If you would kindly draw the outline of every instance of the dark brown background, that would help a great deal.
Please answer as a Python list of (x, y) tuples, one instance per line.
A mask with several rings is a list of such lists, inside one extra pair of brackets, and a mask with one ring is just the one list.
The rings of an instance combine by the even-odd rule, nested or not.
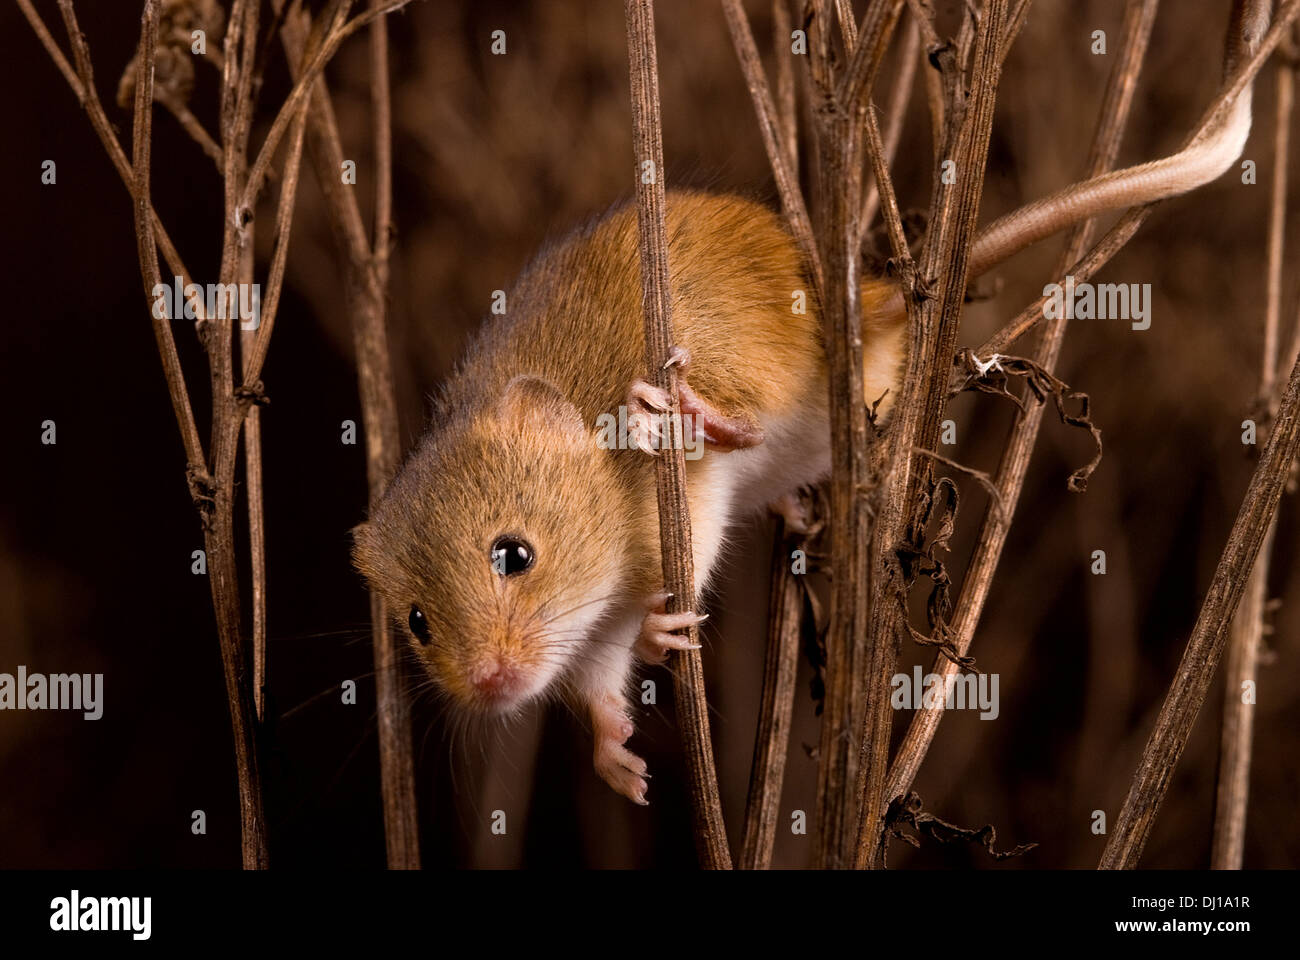
[[(236, 866), (236, 802), (227, 715), (207, 583), (189, 571), (201, 535), (184, 486), (183, 459), (140, 289), (128, 197), (62, 79), (11, 4), (0, 8), (7, 83), (0, 107), (7, 321), (0, 328), (4, 466), (0, 480), (0, 670), (104, 672), (104, 719), (53, 713), (0, 713), (0, 866)], [(1114, 320), (1073, 323), (1060, 373), (1093, 397), (1107, 452), (1086, 496), (1068, 495), (1064, 478), (1090, 455), (1086, 435), (1048, 419), (973, 654), (1001, 679), (1001, 716), (994, 722), (956, 711), (946, 718), (916, 787), (932, 812), (967, 826), (995, 823), (1003, 845), (1037, 840), (1040, 848), (1000, 867), (1093, 867), (1105, 840), (1089, 832), (1093, 809), (1114, 818), (1252, 468), (1238, 437), (1258, 375), (1274, 80), (1271, 66), (1258, 82), (1257, 123), (1245, 155), (1258, 163), (1259, 186), (1243, 186), (1235, 173), (1160, 209), (1100, 280), (1154, 285), (1154, 323), (1143, 333)], [(391, 322), (405, 441), (421, 430), (425, 395), (446, 372), (489, 303), (543, 238), (630, 195), (632, 166), (621, 3), (419, 3), (392, 19), (397, 245)], [(265, 375), (272, 404), (264, 414), (273, 740), (268, 780), (274, 865), (381, 866), (383, 858), (366, 596), (348, 561), (348, 530), (365, 511), (364, 447), (339, 444), (339, 421), (360, 418), (338, 271), (318, 189), (304, 174), (284, 303)], [(588, 734), (559, 710), (468, 745), (448, 743), (436, 711), (421, 705), (415, 719), (425, 865), (690, 866), (693, 855), (670, 706), (645, 717), (632, 746), (651, 760), (652, 806), (639, 810), (613, 794), (590, 771)], [(1112, 58), (1088, 53), (1091, 31), (1105, 28), (1116, 52), (1121, 2), (1038, 0), (1007, 67), (993, 132), (985, 220), (1079, 175)], [(755, 122), (718, 5), (700, 0), (660, 0), (658, 33), (669, 182), (773, 196)], [(737, 537), (705, 637), (722, 795), (734, 840), (744, 804), (761, 672), (769, 530), (761, 524)], [(1133, 163), (1174, 150), (1215, 92), (1226, 0), (1178, 0), (1161, 11), (1121, 159)], [(1286, 868), (1299, 860), (1296, 605), (1283, 603), (1261, 678), (1246, 865)], [(154, 200), (192, 270), (206, 277), (219, 256), (220, 183), (211, 162), (158, 110)], [(1196, 868), (1207, 863), (1220, 692), (1216, 692), (1178, 769), (1143, 865)], [(80, 3), (108, 112), (127, 138), (130, 118), (111, 101), (139, 27), (136, 3)], [(364, 206), (370, 199), (364, 40), (350, 41), (328, 73)], [(1003, 294), (969, 309), (961, 342), (976, 344), (1040, 290), (1059, 240), (1002, 268)], [(1002, 404), (964, 396), (954, 406), (963, 461), (991, 470), (1009, 418)], [(916, 97), (896, 166), (902, 204), (923, 207), (932, 158), (921, 96)], [(813, 809), (815, 726), (803, 678), (783, 809)], [(993, 863), (978, 849), (893, 846), (891, 866), (983, 867)], [(1297, 573), (1293, 498), (1286, 498), (1271, 593), (1291, 597)], [(777, 864), (805, 865), (811, 841), (780, 830)], [(214, 128), (215, 74), (202, 68), (193, 108)], [(278, 56), (263, 94), (260, 133), (286, 88)], [(959, 571), (982, 494), (970, 488), (954, 562)], [(197, 344), (177, 330), (191, 385), (207, 381)], [(749, 3), (762, 49), (769, 49), (767, 4)], [(491, 837), (487, 817), (498, 807), (509, 813), (509, 836)], [(342, 706), (336, 685), (358, 676), (360, 705)], [(507, 30), (509, 55), (488, 56), (489, 33)], [(1106, 577), (1087, 573), (1092, 549), (1108, 552)], [(39, 444), (41, 420), (58, 422), (58, 446)], [(191, 810), (208, 812), (208, 836), (190, 835)], [(57, 186), (40, 185), (42, 160), (57, 160)], [(259, 245), (265, 263), (270, 220), (263, 207)], [(1288, 279), (1284, 318), (1295, 317), (1295, 285)], [(54, 3), (39, 0), (49, 24), (59, 22)], [(907, 648), (902, 670), (923, 658)]]

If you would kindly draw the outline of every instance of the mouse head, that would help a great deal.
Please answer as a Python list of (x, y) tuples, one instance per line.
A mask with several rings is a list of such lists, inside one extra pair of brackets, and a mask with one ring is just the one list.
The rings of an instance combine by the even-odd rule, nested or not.
[(454, 417), (428, 435), (392, 481), (368, 522), (355, 529), (354, 563), (379, 593), (437, 684), (457, 705), (482, 713), (504, 713), (543, 693), (554, 679), (583, 655), (590, 630), (606, 611), (618, 586), (628, 539), (619, 506), (622, 495), (608, 452), (600, 449), (576, 407), (546, 380), (523, 375), (512, 380), (496, 403)]

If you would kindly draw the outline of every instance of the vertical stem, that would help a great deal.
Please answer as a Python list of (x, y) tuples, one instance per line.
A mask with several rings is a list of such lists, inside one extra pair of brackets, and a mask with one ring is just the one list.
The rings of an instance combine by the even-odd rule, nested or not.
[[(391, 121), (387, 21), (380, 15), (370, 25), (371, 82), (376, 189), (373, 253), (373, 266), (362, 310), (354, 313), (354, 333), (367, 442), (367, 472), (372, 510), (376, 506), (399, 459), (398, 419), (386, 327), (389, 251), (392, 229), (392, 176)], [(419, 869), (421, 864), (409, 708), (402, 689), (402, 664), (389, 614), (378, 593), (371, 592), (371, 614), (377, 690), (382, 793), (388, 865), (397, 869)], [(382, 0), (371, 0), (372, 11), (383, 5)]]
[(1100, 862), (1100, 869), (1132, 869), (1136, 866), (1201, 706), (1204, 702), (1226, 641), (1227, 630), (1275, 513), (1292, 464), (1300, 448), (1300, 361), (1293, 366), (1274, 427), (1249, 485), (1190, 638)]
[[(240, 418), (233, 398), (214, 394), (212, 457), (215, 467), (211, 477), (191, 478), (191, 483), (205, 495), (204, 534), (236, 758), (241, 824), (241, 859), (245, 869), (261, 869), (268, 865), (265, 825), (253, 703), (240, 627), (240, 604), (233, 534), (234, 447), (238, 437)], [(138, 250), (146, 296), (152, 307), (152, 288), (160, 281), (150, 195), (151, 124), (159, 10), (158, 0), (147, 0), (143, 11), (133, 130), (134, 208)], [(64, 15), (70, 17), (72, 4), (68, 3)], [(239, 30), (239, 23), (232, 22), (232, 29)]]
[[(373, 249), (377, 278), (381, 290), (387, 291), (389, 255), (393, 229), (392, 218), (392, 176), (391, 101), (389, 67), (387, 21), (386, 16), (378, 16), (370, 26), (370, 51), (372, 111), (372, 137), (374, 149), (375, 177), (375, 209)], [(372, 11), (382, 6), (385, 0), (371, 0)]]
[(798, 114), (791, 46), (791, 20), (786, 0), (773, 0), (773, 35), (777, 77), (776, 92), (777, 126), (779, 133), (778, 142), (784, 146), (790, 174), (797, 185), (799, 170), (798, 141)]
[[(888, 108), (883, 145), (883, 157), (886, 167), (891, 166), (897, 151), (907, 110), (911, 100), (915, 73), (920, 57), (920, 33), (918, 25), (913, 20), (908, 27), (899, 56), (899, 71), (896, 77)], [(864, 243), (879, 210), (880, 198), (879, 182), (874, 178), (868, 190), (859, 221), (860, 241)]]
[[(266, 592), (266, 555), (264, 509), (263, 467), (260, 424), (260, 407), (254, 403), (249, 406), (244, 423), (244, 470), (248, 517), (252, 596), (252, 642), (253, 692), (256, 719), (260, 725), (265, 721), (267, 611)], [(255, 346), (259, 330), (244, 329), (241, 324), (240, 336), (242, 369), (246, 380), (255, 359)], [(253, 237), (254, 223), (247, 226), (248, 239), (240, 263), (240, 282), (251, 286), (254, 281), (254, 250)]]
[(908, 297), (912, 335), (903, 387), (888, 434), (886, 483), (871, 543), (871, 620), (867, 633), (869, 655), (860, 692), (865, 695), (867, 708), (857, 782), (861, 802), (854, 862), (859, 869), (879, 866), (891, 728), (890, 682), (907, 613), (907, 582), (899, 558), (900, 547), (918, 547), (912, 522), (920, 484), (928, 475), (929, 469), (912, 470), (912, 456), (916, 449), (932, 449), (937, 442), (940, 417), (947, 394), (948, 363), (939, 363), (936, 358), (953, 356), (965, 290), (970, 251), (982, 188), (1000, 67), (999, 53), (1007, 11), (1007, 0), (988, 0), (976, 33), (970, 95), (964, 110), (951, 109), (948, 119), (956, 183), (936, 185), (933, 219), (919, 269), (920, 279), (938, 295), (916, 307), (914, 298)]
[[(979, 530), (976, 547), (966, 571), (951, 627), (957, 654), (967, 654), (1008, 535), (1044, 412), (1044, 405), (1039, 404), (1017, 414), (994, 480), (1002, 508), (986, 511)], [(1113, 167), (1148, 46), (1159, 0), (1129, 0), (1124, 21), (1122, 50), (1108, 83), (1094, 136), (1087, 177), (1100, 175)], [(886, 802), (908, 792), (945, 711), (943, 702), (916, 712), (891, 768), (886, 788)], [(1049, 320), (1035, 359), (1048, 373), (1054, 370), (1068, 322), (1063, 315)], [(1061, 276), (1077, 262), (1088, 245), (1092, 221), (1086, 221), (1073, 228), (1054, 275)], [(958, 669), (949, 658), (937, 656), (932, 671), (945, 679)]]
[(815, 864), (822, 868), (847, 867), (859, 800), (856, 790), (859, 753), (856, 738), (872, 705), (863, 696), (861, 677), (869, 656), (866, 640), (869, 619), (872, 570), (869, 554), (872, 515), (867, 496), (875, 485), (870, 462), (870, 426), (863, 391), (863, 343), (859, 285), (860, 215), (862, 207), (863, 148), (869, 99), (874, 77), (902, 8), (902, 0), (871, 0), (847, 68), (836, 78), (831, 68), (829, 22), (816, 23), (810, 68), (824, 101), (817, 106), (818, 177), (823, 189), (819, 238), (825, 273), (822, 307), (827, 357), (832, 459), (829, 517), (832, 577), (829, 631), (826, 640), (826, 686), (819, 747)]
[[(1243, 863), (1255, 703), (1244, 699), (1244, 690), (1256, 687), (1259, 652), (1263, 637), (1269, 566), (1277, 521), (1275, 517), (1268, 529), (1231, 628), (1225, 671), (1224, 702), (1210, 867), (1217, 869), (1241, 869)], [(1259, 391), (1260, 409), (1269, 412), (1275, 387), (1282, 292), (1282, 275), (1290, 127), (1294, 94), (1294, 68), (1285, 54), (1278, 61), (1273, 177), (1268, 240), (1267, 299)]]
[(798, 176), (789, 156), (788, 130), (783, 134), (780, 125), (780, 118), (767, 81), (748, 20), (740, 0), (721, 0), (736, 54), (750, 92), (764, 145), (778, 190), (786, 221), (808, 266), (808, 270), (818, 297), (822, 296), (823, 282), (821, 260), (814, 238), (812, 224), (798, 182)]
[(791, 570), (791, 554), (794, 549), (807, 549), (808, 541), (788, 534), (782, 522), (778, 520), (772, 560), (769, 629), (763, 686), (739, 865), (743, 869), (768, 869), (771, 864), (788, 751), (794, 703), (803, 603), (802, 589)]
[[(319, 77), (313, 87), (308, 115), (309, 148), (343, 262), (345, 294), (352, 325), (366, 446), (369, 501), (373, 508), (395, 468), (399, 455), (398, 423), (385, 320), (386, 288), (381, 282), (375, 260), (353, 191), (341, 183), (342, 147), (327, 86)], [(420, 864), (419, 844), (409, 707), (402, 693), (399, 655), (391, 626), (391, 619), (378, 595), (371, 591), (371, 614), (376, 678), (382, 791), (388, 864), (391, 868), (416, 869)], [(309, 26), (305, 13), (293, 8), (285, 18), (281, 36), (295, 81), (305, 66)], [(391, 158), (389, 109), (376, 103), (375, 159)], [(372, 58), (372, 97), (387, 103), (386, 53), (382, 61)], [(391, 200), (377, 197), (376, 228), (392, 231), (380, 218), (390, 217)], [(389, 173), (376, 174), (377, 190), (391, 181)], [(272, 7), (278, 13), (285, 0), (273, 0)]]
[[(625, 9), (628, 39), (638, 211), (639, 246), (645, 315), (646, 358), (651, 382), (665, 389), (672, 398), (671, 423), (680, 424), (675, 366), (667, 363), (673, 344), (660, 110), (654, 27), (653, 0), (626, 0)], [(710, 735), (702, 660), (698, 649), (674, 653), (675, 697), (690, 783), (697, 850), (703, 867), (710, 869), (731, 869), (731, 860), (722, 815)], [(678, 438), (655, 459), (664, 582), (669, 593), (668, 612), (694, 609), (696, 604), (684, 454)], [(693, 644), (698, 642), (697, 627), (689, 630)]]
[(1265, 617), (1269, 560), (1276, 530), (1276, 516), (1270, 524), (1232, 624), (1226, 659), (1223, 714), (1210, 864), (1212, 869), (1241, 869), (1243, 865), (1255, 703), (1244, 700), (1245, 684), (1255, 685)]
[(819, 746), (816, 865), (824, 869), (846, 866), (846, 837), (852, 822), (845, 809), (855, 799), (857, 749), (854, 740), (863, 701), (854, 681), (860, 674), (853, 655), (857, 638), (866, 634), (869, 612), (867, 546), (870, 540), (871, 518), (864, 492), (869, 486), (869, 427), (862, 385), (863, 353), (859, 302), (857, 217), (860, 207), (863, 114), (839, 111), (828, 118), (819, 135), (822, 178), (827, 185), (821, 247), (825, 253), (826, 296), (822, 306), (828, 357), (832, 465), (829, 525), (833, 575), (829, 632), (826, 641), (826, 688)]

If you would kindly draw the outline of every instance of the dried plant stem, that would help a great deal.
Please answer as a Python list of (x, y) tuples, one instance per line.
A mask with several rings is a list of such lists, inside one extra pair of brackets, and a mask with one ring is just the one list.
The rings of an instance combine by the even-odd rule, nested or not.
[(870, 456), (872, 431), (862, 381), (864, 357), (858, 272), (864, 143), (871, 118), (868, 105), (874, 78), (902, 9), (902, 0), (874, 0), (866, 9), (848, 68), (834, 81), (825, 22), (817, 32), (809, 69), (827, 92), (817, 110), (816, 138), (819, 182), (827, 187), (822, 198), (819, 243), (826, 272), (822, 313), (827, 352), (832, 461), (829, 518), (832, 578), (829, 624), (826, 640), (825, 695), (819, 744), (818, 784), (814, 863), (821, 868), (847, 867), (858, 802), (853, 786), (857, 779), (858, 750), (855, 737), (872, 705), (863, 695), (861, 679), (868, 655), (866, 642), (872, 571), (869, 555), (872, 509), (868, 499), (876, 484)]
[(799, 167), (798, 132), (798, 114), (791, 42), (792, 29), (789, 11), (786, 0), (773, 0), (772, 8), (774, 51), (776, 61), (777, 87), (776, 97), (778, 138), (779, 142), (784, 148), (790, 176), (797, 184)]
[(845, 867), (846, 832), (851, 828), (851, 807), (856, 755), (852, 738), (863, 703), (858, 685), (857, 639), (865, 634), (869, 614), (868, 597), (869, 570), (865, 547), (870, 541), (871, 513), (864, 494), (872, 487), (868, 454), (870, 429), (862, 387), (863, 345), (860, 324), (857, 215), (860, 207), (862, 133), (865, 125), (865, 108), (847, 114), (842, 111), (825, 120), (819, 131), (820, 170), (824, 183), (836, 185), (826, 192), (822, 247), (826, 255), (826, 296), (822, 307), (827, 346), (831, 403), (832, 471), (829, 522), (833, 577), (830, 620), (826, 641), (826, 683), (819, 752), (815, 864), (821, 868)]
[[(134, 198), (135, 178), (130, 162), (120, 144), (95, 89), (89, 53), (84, 37), (77, 26), (70, 0), (60, 0), (60, 10), (67, 27), (78, 70), (74, 72), (29, 0), (16, 0), (17, 4), (56, 66), (64, 76), (80, 103), (124, 185)], [(191, 278), (156, 212), (150, 209), (156, 241), (170, 272), (181, 277), (184, 286), (191, 282)], [(188, 456), (197, 446), (197, 430), (191, 434), (183, 423), (182, 434)], [(170, 343), (171, 335), (169, 327), (165, 334)], [(169, 352), (164, 349), (164, 363)]]
[[(1226, 658), (1223, 713), (1210, 863), (1211, 869), (1241, 869), (1243, 864), (1255, 706), (1255, 688), (1266, 613), (1268, 569), (1277, 523), (1275, 516), (1270, 523), (1232, 623)], [(1250, 700), (1245, 697), (1249, 688)]]
[[(1017, 415), (994, 481), (997, 493), (981, 524), (974, 551), (965, 575), (951, 627), (957, 655), (966, 656), (1007, 538), (1045, 407), (1040, 403)], [(1144, 60), (1159, 0), (1129, 0), (1124, 19), (1122, 48), (1107, 87), (1093, 141), (1087, 176), (1097, 176), (1113, 167)], [(934, 707), (916, 712), (891, 766), (885, 794), (886, 802), (908, 792), (942, 719), (945, 705), (941, 702)], [(1063, 316), (1050, 321), (1035, 360), (1050, 372), (1054, 368), (1068, 323)], [(1074, 228), (1057, 268), (1076, 260), (1088, 241), (1092, 221), (1085, 221)], [(952, 659), (937, 655), (932, 671), (946, 679), (958, 669)]]
[[(1215, 869), (1241, 869), (1243, 864), (1258, 664), (1264, 632), (1270, 559), (1277, 525), (1276, 516), (1267, 530), (1231, 628), (1225, 667), (1224, 701), (1210, 866)], [(1268, 238), (1267, 297), (1259, 392), (1262, 408), (1269, 411), (1275, 390), (1282, 290), (1283, 248), (1289, 153), (1289, 133), (1294, 97), (1294, 68), (1288, 58), (1280, 58), (1277, 66), (1272, 194)]]
[(1292, 369), (1273, 430), (1249, 485), (1190, 638), (1100, 862), (1100, 869), (1132, 869), (1136, 866), (1194, 722), (1206, 698), (1225, 643), (1227, 631), (1274, 515), (1293, 462), (1300, 451), (1300, 361)]
[[(363, 406), (368, 435), (373, 431), (383, 442), (367, 448), (372, 508), (377, 503), (384, 485), (397, 467), (399, 453), (398, 420), (386, 327), (390, 248), (392, 237), (392, 159), (390, 91), (386, 12), (393, 7), (382, 0), (371, 0), (370, 55), (372, 107), (372, 134), (376, 178), (372, 257), (375, 294), (368, 309), (354, 315), (354, 331)], [(409, 707), (403, 695), (402, 664), (391, 619), (379, 594), (372, 593), (371, 602), (381, 750), (381, 775), (388, 864), (394, 868), (417, 869), (421, 866)]]
[(812, 224), (799, 187), (797, 172), (790, 161), (788, 129), (784, 133), (779, 125), (780, 119), (761, 62), (747, 17), (739, 0), (721, 0), (738, 59), (747, 84), (759, 123), (760, 131), (777, 186), (787, 223), (807, 263), (818, 297), (822, 295), (824, 281), (821, 260), (814, 238)]
[[(248, 408), (243, 426), (244, 456), (244, 483), (248, 518), (252, 613), (252, 681), (255, 715), (259, 725), (265, 722), (267, 611), (267, 588), (263, 469), (259, 404), (253, 403)], [(254, 283), (254, 253), (253, 234), (254, 224), (247, 226), (249, 236), (240, 267), (240, 284)], [(252, 330), (241, 329), (240, 340), (245, 376), (256, 336)]]
[[(385, 323), (385, 290), (353, 190), (340, 180), (343, 151), (327, 87), (318, 73), (306, 101), (309, 149), (343, 259), (346, 299), (352, 321), (367, 455), (367, 475), (371, 507), (378, 502), (399, 458), (398, 422)], [(382, 793), (388, 865), (398, 869), (419, 869), (420, 859), (409, 707), (402, 693), (401, 663), (388, 612), (377, 594), (371, 591), (371, 615), (376, 671)], [(290, 10), (280, 32), (298, 88), (305, 76), (305, 52), (311, 47), (306, 13)], [(392, 162), (387, 107), (381, 110), (384, 132), (379, 131), (380, 117), (375, 117), (376, 159)], [(386, 59), (372, 58), (372, 96), (387, 101)], [(381, 228), (385, 237), (391, 232), (391, 199), (377, 203), (376, 236)], [(405, 4), (376, 3), (368, 13), (348, 22), (353, 25)], [(377, 189), (390, 191), (390, 174), (377, 175)], [(386, 73), (378, 88), (373, 74), (380, 69)], [(274, 0), (272, 7), (279, 14), (284, 0)]]
[(218, 172), (222, 170), (223, 151), (185, 104), (179, 98), (159, 87), (156, 93), (156, 98), (176, 119), (191, 137), (217, 165)]
[[(636, 161), (639, 245), (645, 316), (646, 358), (650, 381), (669, 392), (674, 422), (679, 418), (675, 366), (667, 363), (673, 345), (659, 93), (655, 46), (653, 0), (626, 0), (625, 10), (629, 51), (634, 147)], [(702, 662), (698, 649), (674, 652), (675, 700), (687, 763), (697, 850), (702, 866), (709, 869), (729, 869), (731, 865), (711, 743)], [(678, 442), (655, 458), (663, 570), (669, 612), (694, 609), (696, 604), (684, 454)], [(690, 627), (691, 642), (698, 643), (698, 628)]]
[(739, 863), (741, 869), (767, 869), (771, 866), (792, 723), (803, 605), (803, 591), (791, 569), (791, 557), (794, 550), (807, 550), (808, 544), (804, 538), (789, 535), (782, 522), (778, 521), (772, 558), (769, 628), (763, 686)]
[(920, 281), (937, 294), (917, 305), (914, 296), (908, 296), (912, 336), (904, 382), (887, 437), (886, 472), (880, 510), (871, 539), (871, 620), (867, 635), (869, 656), (860, 686), (867, 703), (857, 784), (860, 807), (854, 863), (859, 869), (879, 866), (891, 721), (890, 682), (905, 624), (907, 585), (897, 551), (912, 539), (912, 520), (919, 486), (931, 469), (913, 470), (914, 449), (936, 449), (942, 409), (947, 397), (948, 369), (933, 358), (952, 355), (965, 292), (967, 265), (974, 236), (1000, 70), (999, 54), (1006, 23), (1007, 0), (988, 0), (975, 33), (969, 100), (960, 112), (955, 102), (947, 104), (947, 136), (957, 173), (955, 184), (936, 183), (932, 220), (918, 270)]
[[(886, 168), (892, 166), (901, 137), (904, 119), (911, 100), (916, 69), (920, 59), (920, 31), (914, 19), (908, 27), (899, 56), (900, 69), (896, 76), (887, 114), (882, 149), (882, 156)], [(871, 229), (880, 205), (880, 189), (878, 179), (873, 178), (865, 199), (859, 221), (860, 242), (864, 242)]]
[[(233, 530), (234, 457), (231, 448), (243, 416), (232, 393), (228, 398), (214, 392), (213, 459), (215, 466), (211, 476), (190, 482), (205, 491), (204, 533), (234, 741), (240, 803), (242, 863), (246, 869), (265, 868), (268, 864), (254, 703), (240, 627), (240, 608)], [(159, 10), (156, 0), (146, 0), (142, 18), (133, 131), (133, 168), (136, 174), (135, 197), (135, 221), (140, 261), (147, 303), (152, 308), (154, 287), (160, 282), (150, 202), (151, 121)], [(231, 30), (239, 32), (238, 21), (232, 16)]]

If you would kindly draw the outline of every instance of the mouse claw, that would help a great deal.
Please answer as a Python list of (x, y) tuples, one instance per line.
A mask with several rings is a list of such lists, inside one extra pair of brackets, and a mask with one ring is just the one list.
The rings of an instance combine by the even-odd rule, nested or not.
[(690, 362), (690, 354), (686, 349), (679, 346), (672, 346), (669, 350), (669, 356), (662, 366), (663, 370), (676, 365), (681, 371), (685, 371)]
[(648, 788), (646, 762), (621, 744), (611, 740), (598, 740), (595, 746), (594, 767), (597, 774), (614, 790), (638, 805), (649, 805), (646, 796)]
[(663, 414), (671, 410), (671, 399), (667, 391), (642, 380), (637, 380), (632, 384), (626, 401), (628, 434), (630, 445), (652, 456), (657, 456), (663, 439)]
[(648, 773), (646, 762), (623, 746), (635, 730), (632, 719), (624, 710), (615, 696), (608, 696), (592, 705), (594, 744), (593, 762), (596, 773), (615, 791), (640, 805), (649, 805), (646, 798)]
[(700, 644), (691, 642), (689, 636), (673, 632), (701, 624), (708, 618), (708, 614), (699, 614), (693, 611), (670, 613), (652, 609), (643, 621), (640, 633), (634, 646), (634, 652), (642, 661), (653, 664), (665, 664), (670, 650), (684, 651), (702, 648)]

